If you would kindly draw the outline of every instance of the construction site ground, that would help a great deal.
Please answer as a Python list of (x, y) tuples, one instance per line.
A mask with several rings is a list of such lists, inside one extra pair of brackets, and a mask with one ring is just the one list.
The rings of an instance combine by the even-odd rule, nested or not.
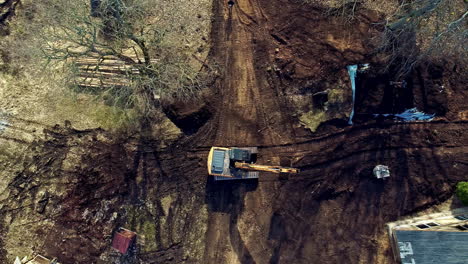
[[(443, 74), (435, 79), (424, 69), (417, 70), (412, 87), (412, 105), (435, 111), (439, 117), (429, 122), (399, 122), (358, 116), (354, 125), (346, 125), (351, 106), (351, 94), (346, 65), (361, 63), (379, 64), (380, 58), (371, 55), (372, 45), (365, 40), (379, 29), (374, 23), (380, 19), (378, 12), (362, 9), (345, 28), (339, 18), (324, 15), (322, 10), (285, 1), (238, 0), (230, 8), (226, 1), (214, 1), (210, 61), (222, 69), (205, 102), (197, 108), (189, 105), (173, 107), (183, 113), (193, 108), (204, 112), (205, 121), (179, 118), (189, 127), (191, 122), (200, 124), (200, 128), (185, 135), (161, 152), (156, 139), (135, 136), (123, 139), (101, 129), (78, 130), (69, 125), (39, 125), (44, 128), (45, 139), (28, 142), (27, 152), (33, 153), (31, 158), (21, 160), (23, 169), (9, 172), (10, 181), (1, 196), (0, 215), (0, 262), (7, 263), (22, 250), (57, 258), (62, 263), (256, 263), (260, 264), (287, 263), (301, 264), (320, 263), (395, 263), (384, 224), (444, 202), (452, 197), (456, 183), (467, 179), (468, 161), (468, 116), (466, 82), (449, 63), (436, 69)], [(259, 181), (215, 182), (207, 175), (207, 157), (211, 146), (230, 147), (258, 146), (258, 163), (300, 168), (301, 172), (295, 176), (260, 172)], [(335, 83), (344, 85), (341, 106), (330, 109), (326, 120), (313, 132), (300, 123), (294, 101), (312, 100), (311, 94), (332, 88)], [(110, 248), (112, 232), (121, 226), (137, 232), (138, 253), (133, 257), (123, 257)], [(357, 93), (356, 111), (391, 111), (395, 104), (383, 102), (382, 90), (371, 97)], [(374, 179), (372, 169), (379, 164), (389, 165), (391, 177), (384, 180)], [(376, 87), (387, 81), (383, 75), (361, 81)], [(315, 80), (305, 94), (296, 87), (306, 87), (307, 80)], [(435, 93), (437, 82), (443, 82), (446, 90)], [(31, 122), (19, 119), (11, 123), (23, 124)], [(17, 135), (29, 131), (17, 129)]]

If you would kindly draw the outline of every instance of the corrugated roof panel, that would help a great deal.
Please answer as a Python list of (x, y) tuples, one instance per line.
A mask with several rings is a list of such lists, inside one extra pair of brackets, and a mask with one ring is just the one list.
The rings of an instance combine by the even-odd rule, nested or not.
[(468, 263), (468, 231), (460, 232), (431, 231), (395, 230), (400, 256), (402, 263), (427, 264), (435, 263), (454, 264), (464, 264)]

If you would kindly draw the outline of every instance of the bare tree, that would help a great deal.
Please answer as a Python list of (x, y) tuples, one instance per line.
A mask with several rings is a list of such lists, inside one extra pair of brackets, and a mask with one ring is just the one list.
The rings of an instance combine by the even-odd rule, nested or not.
[(352, 22), (356, 18), (356, 14), (359, 9), (368, 9), (377, 11), (386, 17), (382, 24), (382, 33), (376, 37), (377, 52), (387, 55), (387, 65), (386, 70), (393, 69), (401, 76), (406, 74), (419, 63), (426, 60), (437, 60), (443, 58), (452, 58), (458, 60), (462, 64), (467, 65), (468, 33), (467, 27), (468, 7), (468, 2), (459, 0), (390, 0), (386, 1), (364, 0), (301, 0), (300, 3), (314, 4), (324, 9), (327, 15), (342, 17), (344, 23)]
[(406, 74), (422, 61), (427, 59), (434, 60), (450, 57), (456, 59), (464, 64), (466, 63), (467, 41), (468, 31), (466, 25), (466, 19), (468, 15), (467, 4), (462, 1), (446, 0), (415, 0), (411, 1), (402, 1), (399, 7), (394, 14), (388, 17), (382, 36), (382, 44), (379, 50), (386, 52), (388, 56), (388, 65), (398, 67), (397, 74), (401, 76)]
[(319, 6), (323, 7), (327, 16), (331, 16), (340, 17), (344, 23), (348, 23), (354, 20), (357, 9), (362, 5), (365, 0), (300, 0), (300, 3), (307, 4), (311, 4)]
[(206, 71), (201, 71), (199, 63), (193, 59), (193, 54), (184, 43), (171, 42), (166, 39), (171, 34), (170, 29), (158, 23), (157, 6), (153, 1), (141, 0), (100, 0), (97, 6), (95, 1), (84, 1), (50, 0), (41, 2), (40, 11), (47, 14), (42, 22), (42, 53), (49, 63), (58, 62), (72, 64), (76, 74), (71, 76), (77, 86), (91, 86), (97, 93), (119, 100), (112, 100), (125, 107), (136, 107), (145, 115), (157, 108), (160, 100), (170, 100), (174, 98), (188, 98), (194, 96), (203, 85), (207, 78)]

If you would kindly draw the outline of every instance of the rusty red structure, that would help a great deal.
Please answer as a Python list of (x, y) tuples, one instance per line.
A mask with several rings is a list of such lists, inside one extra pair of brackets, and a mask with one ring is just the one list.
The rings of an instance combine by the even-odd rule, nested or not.
[(123, 228), (120, 228), (118, 232), (116, 232), (113, 238), (112, 247), (117, 250), (122, 254), (126, 254), (131, 246), (135, 243), (136, 239), (136, 233), (127, 229)]

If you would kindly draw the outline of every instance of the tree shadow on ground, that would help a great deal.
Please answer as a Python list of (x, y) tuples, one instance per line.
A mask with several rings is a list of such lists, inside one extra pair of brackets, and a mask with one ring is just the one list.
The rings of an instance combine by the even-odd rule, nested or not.
[(240, 263), (255, 263), (253, 258), (243, 240), (237, 224), (244, 208), (244, 199), (246, 194), (256, 190), (258, 185), (258, 180), (244, 180), (240, 181), (232, 180), (221, 182), (216, 182), (212, 176), (207, 178), (205, 202), (207, 203), (209, 212), (212, 213), (225, 213), (229, 214), (229, 237), (230, 243), (237, 256)]

